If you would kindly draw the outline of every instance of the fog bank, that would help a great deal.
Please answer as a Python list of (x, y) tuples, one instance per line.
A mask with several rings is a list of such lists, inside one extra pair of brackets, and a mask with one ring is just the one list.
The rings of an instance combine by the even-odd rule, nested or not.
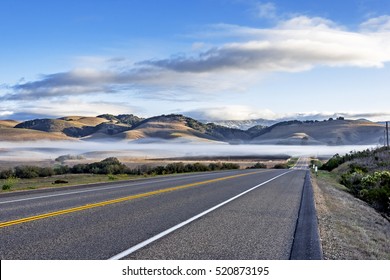
[(330, 157), (336, 153), (343, 154), (353, 151), (357, 151), (369, 148), (376, 148), (372, 145), (346, 146), (297, 146), (275, 145), (233, 145), (218, 143), (179, 143), (171, 141), (156, 143), (143, 144), (127, 142), (84, 142), (80, 141), (74, 142), (54, 142), (46, 141), (44, 142), (0, 142), (0, 161), (22, 161), (53, 160), (62, 155), (66, 155), (81, 156), (86, 159), (103, 159), (110, 156), (121, 157), (125, 157), (129, 159), (150, 159), (182, 157), (205, 157), (252, 156), (265, 157), (282, 155), (285, 156), (311, 156), (325, 158)]

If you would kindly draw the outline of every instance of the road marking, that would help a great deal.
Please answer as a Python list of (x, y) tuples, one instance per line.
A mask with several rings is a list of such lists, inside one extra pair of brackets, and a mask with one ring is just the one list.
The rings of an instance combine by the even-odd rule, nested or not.
[[(185, 177), (159, 180), (150, 181), (137, 183), (133, 183), (126, 181), (122, 182), (127, 184), (125, 185), (106, 187), (93, 187), (93, 189), (74, 191), (63, 193), (47, 195), (45, 195), (34, 197), (18, 199), (3, 201), (0, 202), (0, 204), (5, 204), (24, 201), (33, 200), (52, 197), (62, 196), (76, 194), (91, 192), (105, 190), (115, 189), (136, 186), (143, 185), (152, 183), (156, 183), (174, 181), (186, 179), (190, 178), (203, 177), (210, 175), (212, 175), (212, 173), (208, 173), (210, 174), (192, 175), (186, 175)], [(228, 171), (226, 172), (222, 172), (225, 173), (230, 172)]]
[(243, 174), (232, 175), (225, 177), (187, 184), (169, 188), (162, 189), (154, 191), (128, 196), (110, 200), (99, 202), (62, 210), (47, 213), (14, 220), (3, 222), (0, 223), (0, 228), (7, 227), (19, 224), (47, 218), (66, 214), (85, 210), (109, 205), (132, 200), (140, 198), (147, 197), (154, 195), (161, 194), (174, 191), (196, 186), (207, 184), (230, 179), (246, 176), (263, 172), (261, 171), (252, 172)]
[(249, 189), (223, 202), (189, 219), (170, 228), (144, 241), (118, 254), (110, 258), (109, 260), (118, 260), (123, 258), (148, 245), (153, 242), (159, 239), (188, 224), (213, 211), (234, 200), (258, 188), (259, 187), (264, 185), (280, 177), (293, 171), (294, 170), (290, 170), (272, 178)]

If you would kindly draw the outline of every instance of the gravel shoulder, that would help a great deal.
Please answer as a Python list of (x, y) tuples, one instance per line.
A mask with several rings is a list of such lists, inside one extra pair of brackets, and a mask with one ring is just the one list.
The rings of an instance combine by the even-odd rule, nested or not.
[(312, 181), (319, 226), (320, 235), (324, 259), (335, 260), (390, 260), (390, 222), (366, 203), (356, 198), (347, 192), (345, 187), (337, 183), (335, 175), (327, 172), (320, 172), (318, 177), (312, 176)]

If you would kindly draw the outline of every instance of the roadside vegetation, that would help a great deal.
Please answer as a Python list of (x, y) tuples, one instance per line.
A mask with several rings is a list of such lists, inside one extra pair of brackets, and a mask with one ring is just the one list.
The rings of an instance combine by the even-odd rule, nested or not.
[(245, 168), (248, 169), (266, 169), (267, 167), (267, 165), (263, 163), (258, 162), (252, 166)]
[(240, 165), (233, 163), (211, 163), (207, 165), (201, 163), (185, 164), (181, 162), (167, 164), (166, 166), (157, 166), (153, 167), (148, 165), (142, 165), (136, 168), (130, 168), (114, 157), (110, 157), (98, 162), (86, 164), (77, 164), (71, 167), (64, 165), (57, 165), (53, 167), (44, 167), (24, 165), (9, 169), (0, 171), (0, 182), (3, 191), (13, 190), (16, 185), (20, 187), (24, 183), (31, 183), (25, 188), (35, 188), (52, 184), (56, 185), (93, 183), (116, 180), (123, 180), (131, 178), (135, 178), (141, 176), (145, 177), (150, 176), (172, 174), (192, 172), (199, 172), (223, 170), (240, 169)]
[(295, 157), (290, 158), (287, 162), (287, 168), (291, 168), (294, 167), (297, 162), (299, 158)]
[(390, 214), (390, 150), (386, 149), (386, 146), (381, 148), (355, 152), (351, 152), (343, 156), (337, 154), (330, 159), (326, 163), (321, 166), (322, 170), (330, 171), (338, 175), (339, 182), (346, 187), (349, 192), (358, 198), (365, 201), (377, 210), (389, 216)]
[(324, 259), (337, 260), (390, 260), (390, 221), (385, 216), (363, 201), (351, 195), (348, 188), (339, 183), (340, 176), (335, 172), (324, 171), (320, 170), (317, 176), (312, 176), (312, 180), (317, 214), (321, 241)]

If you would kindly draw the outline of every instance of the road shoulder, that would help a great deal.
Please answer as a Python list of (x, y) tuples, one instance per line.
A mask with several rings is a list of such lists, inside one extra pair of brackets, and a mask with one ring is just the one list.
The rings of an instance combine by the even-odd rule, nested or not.
[(330, 174), (320, 172), (319, 178), (312, 177), (314, 194), (324, 259), (337, 260), (378, 259), (390, 259), (390, 223), (376, 211), (366, 203), (354, 197), (345, 191)]

